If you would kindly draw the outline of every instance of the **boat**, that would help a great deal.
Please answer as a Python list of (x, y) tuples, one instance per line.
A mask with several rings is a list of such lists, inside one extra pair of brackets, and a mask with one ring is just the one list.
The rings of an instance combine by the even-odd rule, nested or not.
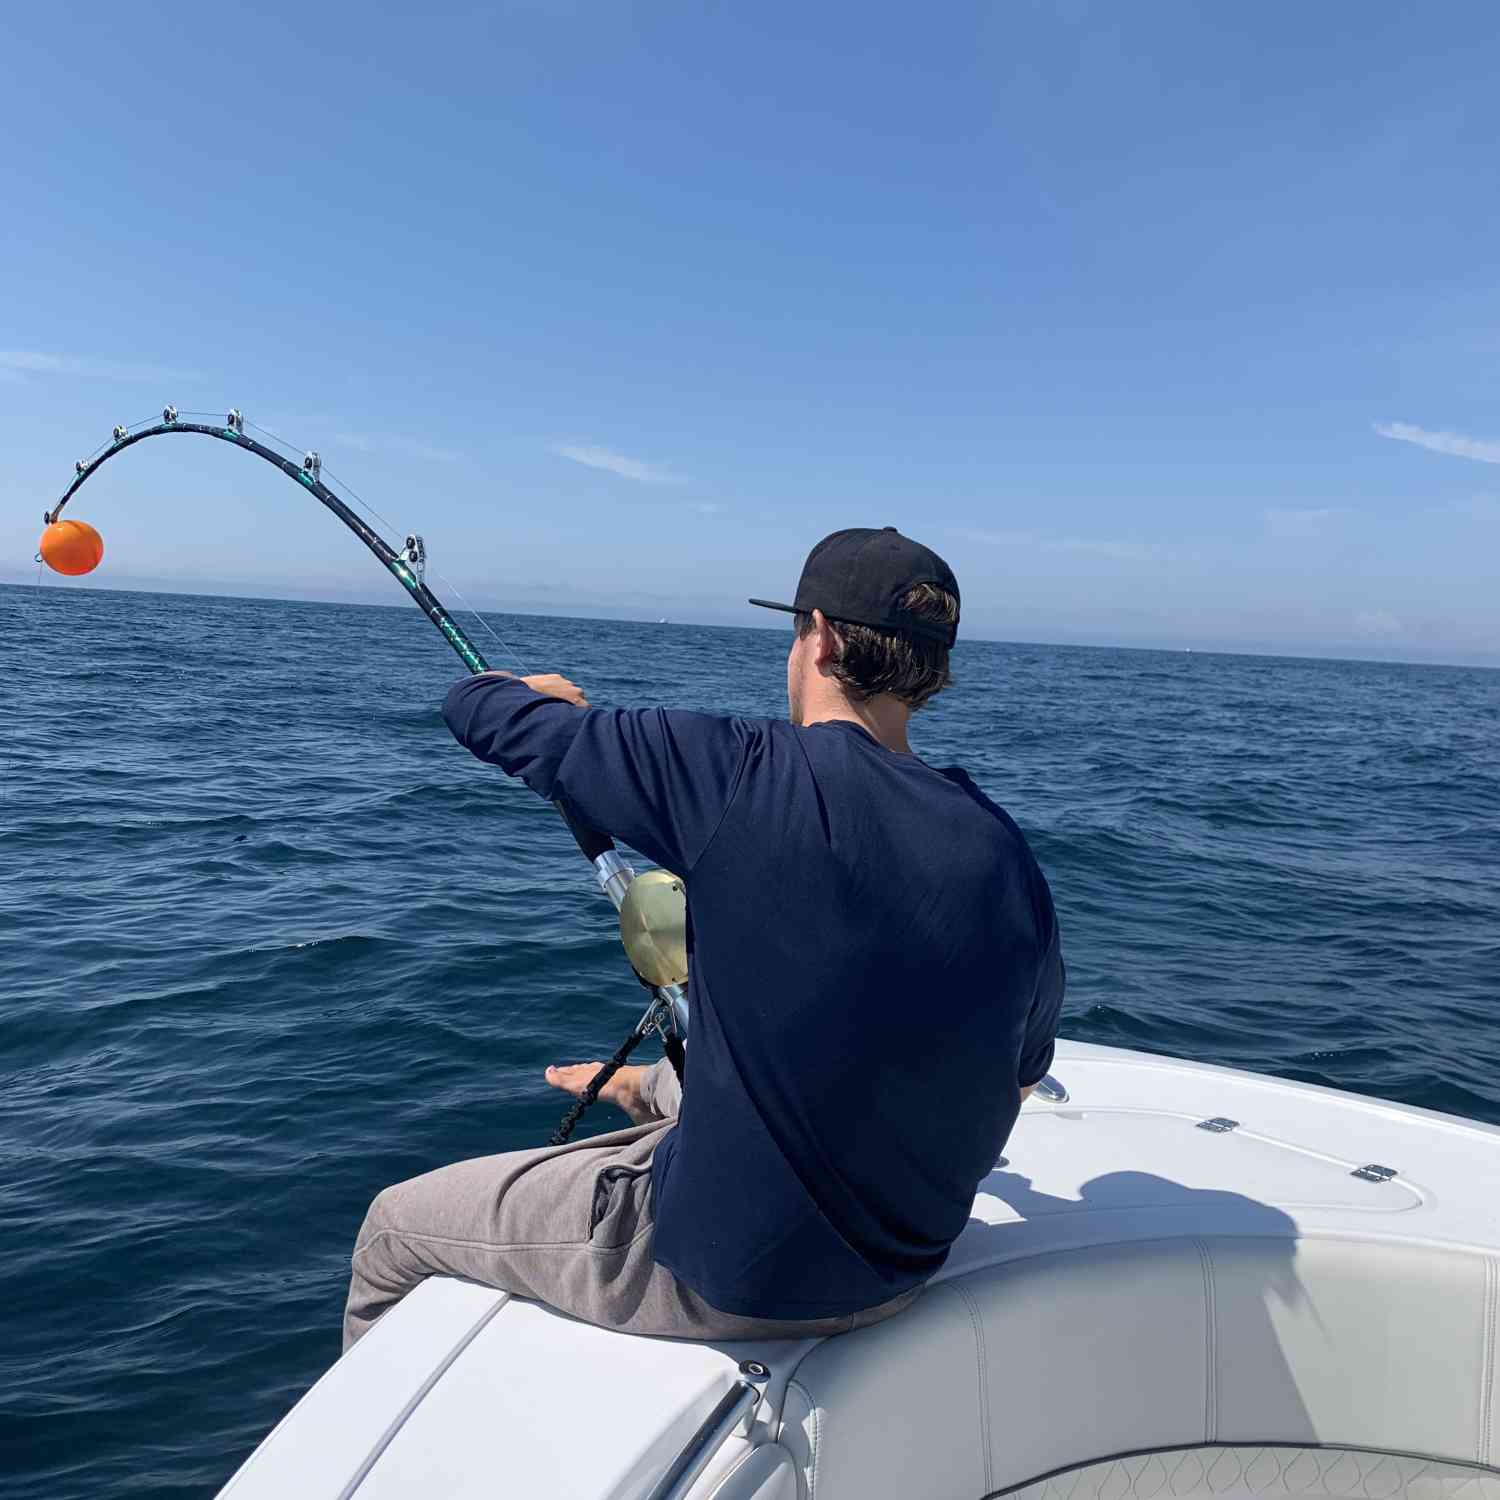
[(1060, 1042), (1050, 1076), (1028, 1101), (944, 1268), (909, 1309), (873, 1327), (823, 1340), (692, 1343), (619, 1335), (488, 1288), (440, 1277), (424, 1282), (318, 1381), (225, 1486), (232, 1500), (402, 1500), (507, 1496), (608, 1500), (1190, 1500), (1292, 1495), (1370, 1500), (1500, 1500), (1500, 1128), (1263, 1075), (1093, 1045)]

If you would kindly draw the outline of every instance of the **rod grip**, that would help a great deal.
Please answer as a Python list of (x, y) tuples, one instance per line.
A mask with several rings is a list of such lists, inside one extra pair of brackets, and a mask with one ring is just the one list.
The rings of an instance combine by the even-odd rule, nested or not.
[(598, 856), (615, 848), (613, 840), (606, 834), (596, 831), (578, 820), (563, 802), (557, 800), (554, 804), (567, 825), (581, 851), (590, 862), (594, 861)]

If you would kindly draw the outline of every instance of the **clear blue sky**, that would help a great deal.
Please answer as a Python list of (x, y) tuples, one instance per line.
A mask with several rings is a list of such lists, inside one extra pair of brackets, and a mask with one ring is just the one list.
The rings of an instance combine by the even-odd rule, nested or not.
[[(896, 524), (945, 552), (961, 577), (971, 633), (1013, 639), (1279, 647), (1500, 662), (1500, 36), (1493, 5), (1207, 4), (673, 4), (537, 1), (391, 15), (389, 6), (10, 7), (0, 64), (0, 577), (29, 578), (41, 511), (116, 420), (228, 406), (310, 448), (388, 516), (424, 531), (437, 566), (467, 594), (494, 606), (759, 623), (744, 596), (789, 591), (808, 544), (835, 526)], [(74, 504), (109, 544), (97, 581), (389, 600), (390, 588), (344, 531), (270, 470), (216, 444), (185, 439), (142, 445), (104, 469)]]

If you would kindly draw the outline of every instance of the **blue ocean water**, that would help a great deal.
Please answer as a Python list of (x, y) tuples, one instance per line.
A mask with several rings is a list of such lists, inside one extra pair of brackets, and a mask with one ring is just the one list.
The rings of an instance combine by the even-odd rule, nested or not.
[[(336, 1354), (348, 1252), (367, 1201), (382, 1185), (447, 1161), (541, 1142), (563, 1109), (539, 1078), (548, 1061), (606, 1056), (641, 1008), (606, 906), (554, 811), (453, 745), (437, 707), (460, 665), (415, 610), (0, 587), (0, 1191), (5, 1337), (0, 1343), (0, 1475), (9, 1497), (202, 1495), (216, 1487)], [(1500, 673), (1481, 670), (964, 642), (956, 655), (958, 686), (918, 720), (913, 742), (929, 760), (965, 765), (1029, 835), (1057, 895), (1071, 977), (1064, 1035), (1272, 1072), (1500, 1122)], [(492, 622), (534, 670), (566, 669), (598, 702), (783, 714), (785, 633), (495, 615)]]

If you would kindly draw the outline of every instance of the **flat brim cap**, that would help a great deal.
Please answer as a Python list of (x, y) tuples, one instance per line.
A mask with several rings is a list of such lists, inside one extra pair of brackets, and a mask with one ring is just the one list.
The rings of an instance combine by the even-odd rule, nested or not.
[(747, 601), (752, 605), (792, 613), (808, 613), (819, 609), (829, 620), (894, 631), (952, 646), (956, 640), (957, 621), (950, 626), (921, 618), (902, 608), (901, 601), (917, 585), (930, 584), (961, 600), (956, 578), (946, 562), (929, 548), (889, 527), (878, 529), (852, 528), (834, 532), (818, 543), (808, 555), (792, 604), (756, 598)]

